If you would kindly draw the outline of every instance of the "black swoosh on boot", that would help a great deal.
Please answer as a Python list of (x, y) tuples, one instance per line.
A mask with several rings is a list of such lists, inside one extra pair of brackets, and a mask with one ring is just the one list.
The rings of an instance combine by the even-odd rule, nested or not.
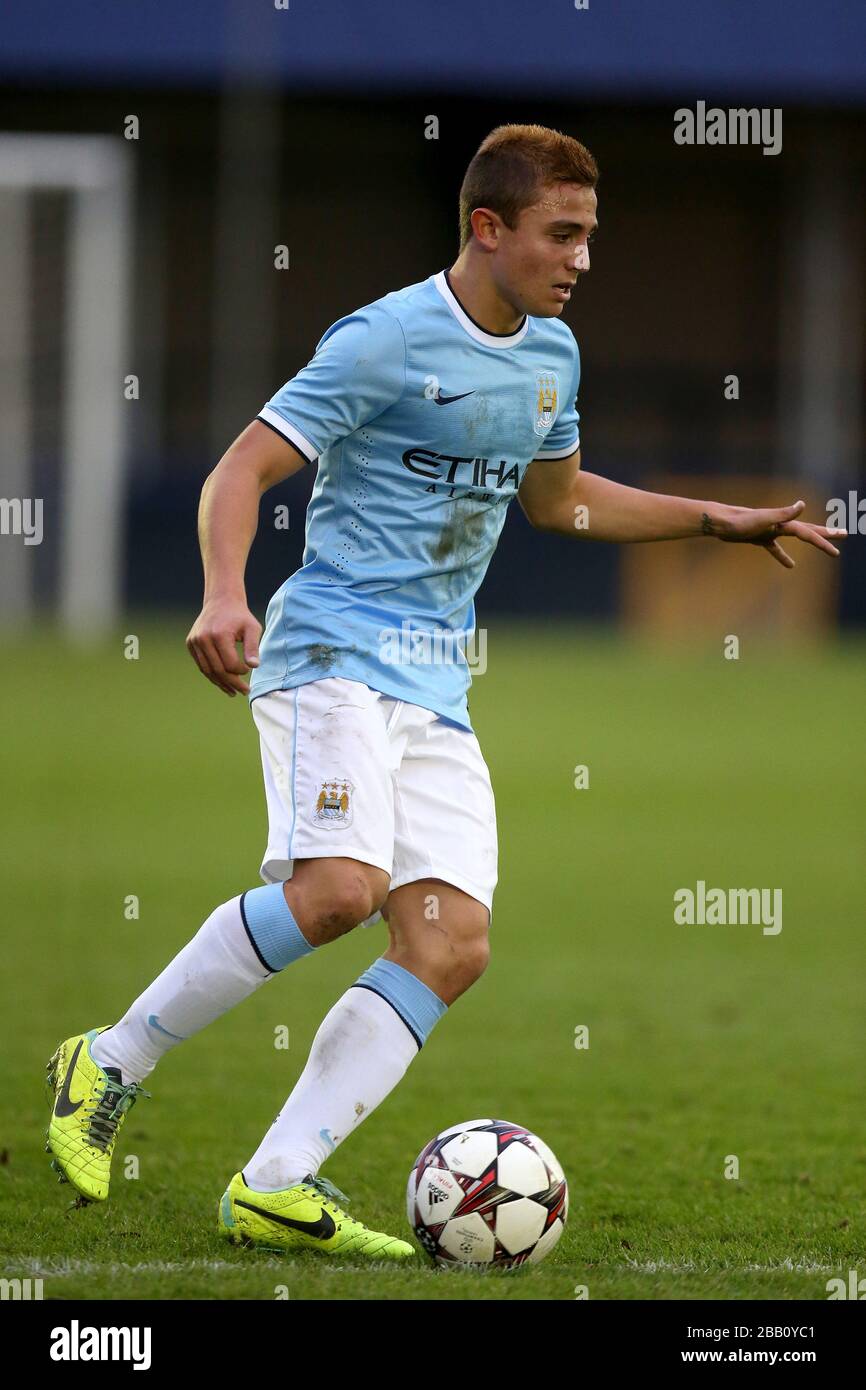
[(74, 1052), (65, 1076), (63, 1086), (57, 1099), (54, 1111), (55, 1116), (59, 1118), (71, 1116), (83, 1105), (83, 1100), (72, 1103), (69, 1089), (71, 1077), (74, 1071), (80, 1051), (83, 1045), (83, 1040), (80, 1040)]
[(327, 1240), (335, 1234), (336, 1226), (333, 1219), (328, 1212), (323, 1210), (316, 1221), (306, 1221), (285, 1217), (273, 1212), (262, 1209), (237, 1198), (235, 1205), (243, 1207), (266, 1218), (319, 1239)]

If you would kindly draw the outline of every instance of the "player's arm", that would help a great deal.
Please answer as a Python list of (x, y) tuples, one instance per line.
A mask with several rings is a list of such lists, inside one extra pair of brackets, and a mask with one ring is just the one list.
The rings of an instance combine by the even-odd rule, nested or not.
[[(244, 576), (248, 555), (258, 524), (260, 498), (266, 490), (300, 470), (309, 461), (283, 437), (257, 419), (236, 439), (203, 484), (197, 526), (204, 569), (204, 596), (202, 609), (185, 641), (188, 649), (202, 673), (229, 696), (248, 692), (250, 686), (240, 678), (258, 663), (258, 645), (262, 627), (247, 606)], [(236, 651), (238, 641), (243, 644), (243, 660)]]
[(830, 540), (846, 536), (846, 531), (796, 520), (806, 505), (801, 501), (782, 508), (755, 509), (650, 492), (617, 483), (601, 476), (581, 471), (580, 450), (562, 460), (536, 459), (528, 467), (517, 496), (532, 526), (561, 534), (610, 541), (633, 542), (682, 539), (707, 535), (728, 542), (746, 542), (764, 546), (784, 566), (791, 569), (795, 564), (778, 543), (778, 535), (793, 536), (837, 557), (839, 552)]

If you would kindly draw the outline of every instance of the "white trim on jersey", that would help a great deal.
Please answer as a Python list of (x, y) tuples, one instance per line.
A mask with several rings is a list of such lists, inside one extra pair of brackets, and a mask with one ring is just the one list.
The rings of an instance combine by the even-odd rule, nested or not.
[(271, 427), (285, 438), (289, 442), (311, 463), (319, 457), (319, 450), (294, 426), (290, 424), (276, 411), (267, 404), (259, 413), (257, 418)]
[(434, 275), (434, 283), (448, 306), (465, 331), (475, 340), (485, 346), (502, 349), (512, 348), (522, 341), (528, 331), (529, 319), (526, 315), (522, 324), (515, 333), (506, 335), (496, 335), (486, 332), (471, 319), (455, 296), (448, 284), (444, 270)]
[(578, 436), (574, 443), (559, 449), (541, 450), (534, 456), (537, 459), (555, 460), (567, 458), (579, 450), (580, 446), (580, 440)]

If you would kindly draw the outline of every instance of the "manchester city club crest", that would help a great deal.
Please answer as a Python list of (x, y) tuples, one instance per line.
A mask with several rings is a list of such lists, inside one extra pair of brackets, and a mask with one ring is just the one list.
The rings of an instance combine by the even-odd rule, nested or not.
[(353, 811), (352, 794), (354, 790), (353, 784), (341, 779), (323, 782), (317, 798), (313, 819), (316, 824), (323, 826), (348, 826), (352, 821)]
[(558, 381), (556, 372), (551, 370), (541, 370), (536, 373), (536, 398), (534, 424), (534, 431), (540, 435), (545, 435), (554, 423), (557, 407)]

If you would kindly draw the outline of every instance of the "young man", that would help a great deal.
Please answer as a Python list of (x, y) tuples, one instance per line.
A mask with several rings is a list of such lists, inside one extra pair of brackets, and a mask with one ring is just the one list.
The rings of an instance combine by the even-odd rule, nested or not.
[[(488, 135), (467, 169), (460, 196), (461, 248), (453, 267), (371, 303), (328, 328), (309, 364), (279, 390), (223, 457), (203, 488), (199, 526), (205, 574), (204, 604), (186, 642), (202, 673), (227, 695), (249, 694), (260, 737), (270, 823), (260, 885), (222, 904), (117, 1024), (66, 1039), (48, 1066), (57, 1099), (48, 1133), (55, 1166), (88, 1200), (107, 1198), (111, 1156), (125, 1113), (159, 1058), (298, 959), (381, 914), (388, 922), (390, 947), (335, 1004), (317, 1031), (304, 1072), (260, 1146), (231, 1180), (219, 1206), (219, 1229), (234, 1242), (399, 1259), (414, 1254), (412, 1245), (354, 1221), (338, 1203), (344, 1196), (318, 1173), (323, 1161), (393, 1090), (439, 1019), (485, 970), (497, 858), (494, 798), (467, 708), (468, 668), (463, 647), (474, 626), (474, 599), (514, 496), (538, 529), (617, 542), (706, 537), (763, 545), (783, 565), (792, 566), (777, 537), (787, 534), (837, 556), (832, 529), (796, 520), (804, 504), (759, 511), (648, 493), (582, 471), (575, 403), (580, 373), (577, 343), (559, 318), (579, 275), (589, 269), (588, 245), (596, 229), (598, 169), (588, 149), (573, 139), (539, 126), (504, 126)], [(260, 657), (260, 625), (245, 603), (244, 570), (265, 489), (318, 460), (302, 566), (271, 599)], [(588, 526), (576, 529), (577, 508), (588, 508)]]

